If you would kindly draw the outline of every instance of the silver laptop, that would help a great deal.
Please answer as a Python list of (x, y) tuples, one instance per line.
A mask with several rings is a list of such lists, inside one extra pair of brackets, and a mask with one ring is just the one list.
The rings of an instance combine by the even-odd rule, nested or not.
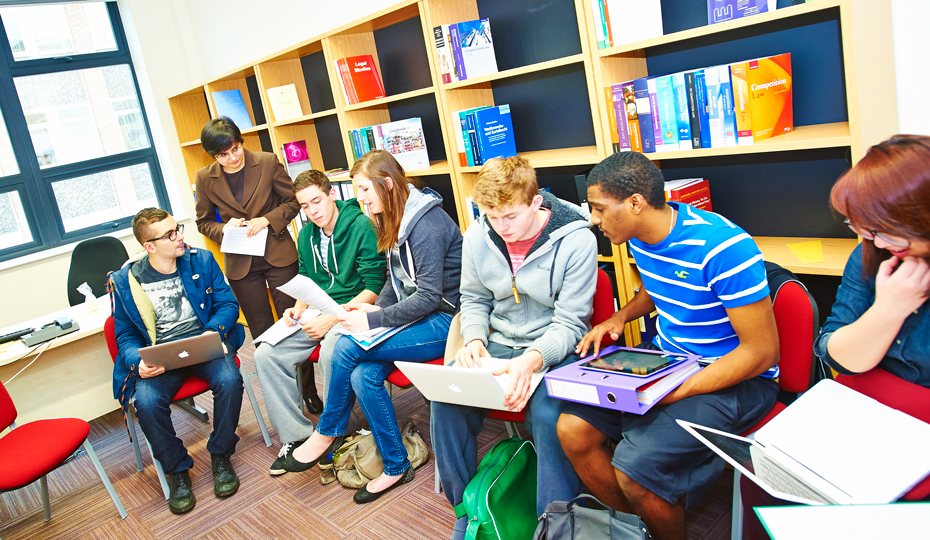
[[(395, 365), (417, 388), (425, 398), (431, 401), (506, 411), (504, 400), (509, 381), (508, 375), (495, 376), (491, 374), (492, 370), (508, 360), (488, 358), (482, 358), (482, 368), (469, 368), (396, 361)], [(531, 380), (530, 393), (536, 390), (545, 373), (541, 372), (534, 374)]]
[(163, 367), (167, 371), (205, 362), (225, 356), (219, 334), (215, 332), (209, 332), (201, 335), (146, 347), (139, 350), (140, 357), (148, 367)]

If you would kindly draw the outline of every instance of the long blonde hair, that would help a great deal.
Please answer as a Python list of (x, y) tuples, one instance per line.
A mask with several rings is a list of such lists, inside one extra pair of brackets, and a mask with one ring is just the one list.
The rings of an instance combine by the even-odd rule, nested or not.
[[(361, 173), (371, 180), (376, 194), (382, 206), (382, 211), (372, 216), (378, 237), (377, 246), (380, 252), (397, 246), (400, 225), (406, 203), (410, 193), (408, 183), (414, 184), (418, 188), (422, 187), (417, 179), (406, 177), (404, 170), (394, 157), (385, 150), (374, 150), (365, 154), (354, 163), (349, 174), (353, 179), (356, 174)], [(393, 187), (388, 187), (387, 178), (391, 179)]]

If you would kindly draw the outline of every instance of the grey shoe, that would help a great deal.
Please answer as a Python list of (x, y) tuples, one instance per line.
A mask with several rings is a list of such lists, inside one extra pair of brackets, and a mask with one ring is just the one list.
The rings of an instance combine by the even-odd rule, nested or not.
[(169, 500), (168, 498), (169, 510), (174, 514), (182, 514), (188, 512), (195, 506), (196, 500), (191, 488), (191, 483), (189, 470), (185, 470), (169, 475)]
[(228, 497), (236, 493), (239, 487), (240, 482), (231, 464), (230, 457), (213, 454), (211, 454), (212, 470), (214, 481), (214, 492), (217, 497), (221, 498)]

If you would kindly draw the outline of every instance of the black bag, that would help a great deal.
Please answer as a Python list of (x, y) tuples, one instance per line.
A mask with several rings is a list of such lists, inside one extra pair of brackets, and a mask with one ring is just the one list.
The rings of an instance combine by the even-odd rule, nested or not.
[[(599, 540), (603, 539), (618, 540), (652, 540), (647, 528), (638, 516), (614, 510), (608, 507), (591, 495), (583, 494), (568, 502), (552, 502), (547, 505), (545, 513), (539, 518), (539, 523), (532, 540)], [(590, 509), (577, 504), (584, 499), (595, 501), (603, 509)]]

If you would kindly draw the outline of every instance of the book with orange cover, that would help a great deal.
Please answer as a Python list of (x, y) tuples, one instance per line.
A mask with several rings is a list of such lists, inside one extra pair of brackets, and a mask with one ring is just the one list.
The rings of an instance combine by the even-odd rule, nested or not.
[(752, 125), (750, 109), (750, 95), (746, 77), (747, 67), (747, 62), (739, 62), (730, 65), (736, 122), (737, 134), (737, 145), (753, 145)]
[(341, 74), (340, 81), (344, 86), (343, 90), (349, 105), (385, 97), (384, 89), (372, 56), (368, 55), (360, 55), (336, 60), (337, 68)]
[(617, 119), (613, 112), (614, 108), (612, 89), (609, 85), (604, 88), (606, 104), (608, 112), (608, 117), (609, 121), (612, 146), (612, 151), (615, 153), (620, 151), (620, 143)]
[(637, 111), (637, 106), (633, 81), (622, 84), (623, 92), (624, 107), (626, 111), (631, 150), (637, 152), (643, 152), (642, 140), (640, 130), (639, 117)]
[(750, 92), (750, 103), (753, 137), (755, 142), (793, 131), (793, 115), (792, 82), (790, 53), (747, 61), (746, 77)]

